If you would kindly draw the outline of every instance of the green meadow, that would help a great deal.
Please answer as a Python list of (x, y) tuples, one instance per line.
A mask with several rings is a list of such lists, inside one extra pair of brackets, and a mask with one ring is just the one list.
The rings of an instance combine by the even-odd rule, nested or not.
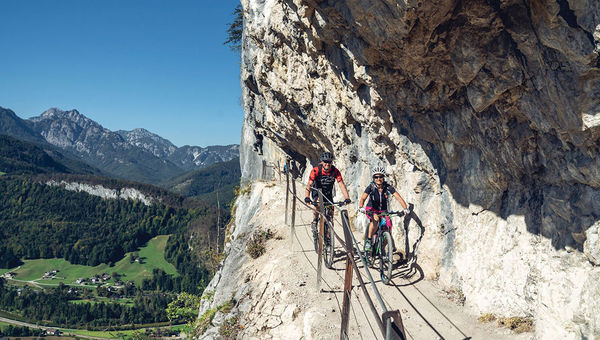
[[(36, 284), (42, 286), (56, 286), (60, 283), (71, 285), (75, 285), (78, 278), (89, 278), (95, 275), (119, 273), (122, 281), (132, 281), (139, 286), (144, 279), (151, 278), (153, 269), (158, 268), (163, 270), (168, 274), (179, 276), (175, 267), (164, 259), (164, 251), (169, 235), (161, 235), (152, 239), (143, 247), (137, 252), (141, 261), (130, 263), (130, 253), (127, 253), (123, 259), (119, 261), (112, 267), (106, 264), (95, 266), (75, 265), (70, 263), (64, 259), (47, 259), (23, 260), (24, 264), (16, 268), (0, 270), (0, 273), (11, 271), (17, 274), (14, 280), (8, 282), (15, 283), (26, 281), (32, 281)], [(42, 279), (44, 273), (52, 270), (58, 270), (54, 279)], [(95, 286), (89, 281), (85, 283), (91, 286)], [(107, 282), (114, 283), (113, 278)]]

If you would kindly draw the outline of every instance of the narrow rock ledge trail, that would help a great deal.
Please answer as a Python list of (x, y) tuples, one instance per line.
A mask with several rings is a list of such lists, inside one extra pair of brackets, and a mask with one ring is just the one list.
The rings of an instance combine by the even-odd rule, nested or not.
[[(259, 181), (253, 184), (252, 195), (261, 195), (262, 206), (249, 222), (257, 228), (274, 232), (276, 237), (267, 241), (265, 253), (257, 259), (248, 259), (241, 269), (245, 282), (254, 287), (239, 301), (237, 309), (241, 330), (237, 338), (282, 339), (339, 339), (343, 296), (345, 257), (343, 248), (336, 242), (336, 256), (332, 269), (323, 268), (323, 279), (321, 291), (317, 291), (317, 255), (314, 251), (310, 226), (312, 214), (308, 207), (297, 201), (295, 236), (291, 244), (290, 226), (285, 224), (285, 184)], [(397, 243), (394, 274), (391, 285), (385, 285), (380, 281), (377, 269), (371, 269), (371, 274), (389, 310), (400, 310), (408, 339), (534, 339), (533, 333), (516, 334), (504, 328), (500, 328), (493, 322), (485, 324), (478, 321), (479, 315), (469, 314), (468, 303), (464, 307), (449, 298), (447, 293), (437, 287), (435, 281), (426, 280), (420, 270), (404, 271), (398, 262), (403, 246)], [(354, 275), (348, 335), (350, 339), (383, 339), (357, 279)], [(377, 309), (381, 311), (359, 258), (356, 257), (357, 264)], [(341, 220), (336, 210), (334, 230), (342, 237)], [(362, 231), (353, 231), (357, 242), (363, 241)], [(214, 329), (204, 334), (206, 338), (219, 337)]]

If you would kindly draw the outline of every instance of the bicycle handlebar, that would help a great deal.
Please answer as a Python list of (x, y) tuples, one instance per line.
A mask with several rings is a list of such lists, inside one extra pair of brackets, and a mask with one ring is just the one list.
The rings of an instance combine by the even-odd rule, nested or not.
[[(326, 202), (324, 203), (324, 207), (334, 206), (338, 206), (340, 207), (346, 204), (345, 203), (344, 201), (339, 201), (341, 202), (331, 202), (333, 203)], [(311, 204), (316, 205), (318, 205), (318, 202), (311, 200)]]
[(377, 214), (383, 216), (391, 216), (395, 215), (401, 217), (405, 215), (404, 211), (396, 211), (382, 212), (376, 213), (372, 211), (365, 211), (364, 214), (367, 215)]

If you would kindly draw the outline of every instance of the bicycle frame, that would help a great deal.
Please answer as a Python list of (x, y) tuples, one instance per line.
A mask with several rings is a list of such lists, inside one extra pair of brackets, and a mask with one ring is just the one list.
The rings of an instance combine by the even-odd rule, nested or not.
[[(324, 245), (323, 249), (324, 253), (325, 265), (326, 267), (331, 269), (333, 264), (333, 260), (335, 255), (334, 245), (335, 241), (335, 237), (333, 229), (334, 219), (333, 220), (334, 212), (334, 205), (342, 206), (345, 202), (337, 202), (329, 203), (329, 202), (323, 205), (323, 217), (321, 214), (317, 215), (318, 219), (325, 217), (323, 225), (323, 239)], [(318, 242), (317, 238), (313, 233), (314, 241), (315, 251), (318, 252)]]
[[(393, 263), (392, 257), (393, 255), (393, 239), (391, 235), (391, 223), (388, 227), (386, 217), (390, 217), (394, 215), (403, 216), (404, 212), (395, 212), (386, 212), (378, 213), (380, 218), (377, 224), (377, 228), (375, 234), (373, 235), (375, 238), (373, 242), (371, 251), (367, 252), (365, 250), (365, 256), (367, 263), (371, 262), (370, 265), (374, 265), (375, 259), (379, 259), (379, 269), (382, 280), (386, 285), (390, 282)], [(387, 248), (387, 254), (384, 254), (384, 248)]]

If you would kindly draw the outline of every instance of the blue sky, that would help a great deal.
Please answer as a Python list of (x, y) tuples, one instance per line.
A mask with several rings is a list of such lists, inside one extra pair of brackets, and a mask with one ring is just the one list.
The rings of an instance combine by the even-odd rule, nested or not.
[(158, 0), (86, 0), (60, 1), (0, 0), (0, 106), (11, 109), (22, 118), (37, 116), (48, 108), (55, 107), (65, 110), (75, 109), (111, 130), (129, 130), (141, 127), (168, 139), (179, 147), (186, 144), (202, 146), (239, 143), (243, 116), (239, 78), (239, 55), (224, 45), (228, 24), (233, 20), (232, 13), (239, 0), (202, 1)]

